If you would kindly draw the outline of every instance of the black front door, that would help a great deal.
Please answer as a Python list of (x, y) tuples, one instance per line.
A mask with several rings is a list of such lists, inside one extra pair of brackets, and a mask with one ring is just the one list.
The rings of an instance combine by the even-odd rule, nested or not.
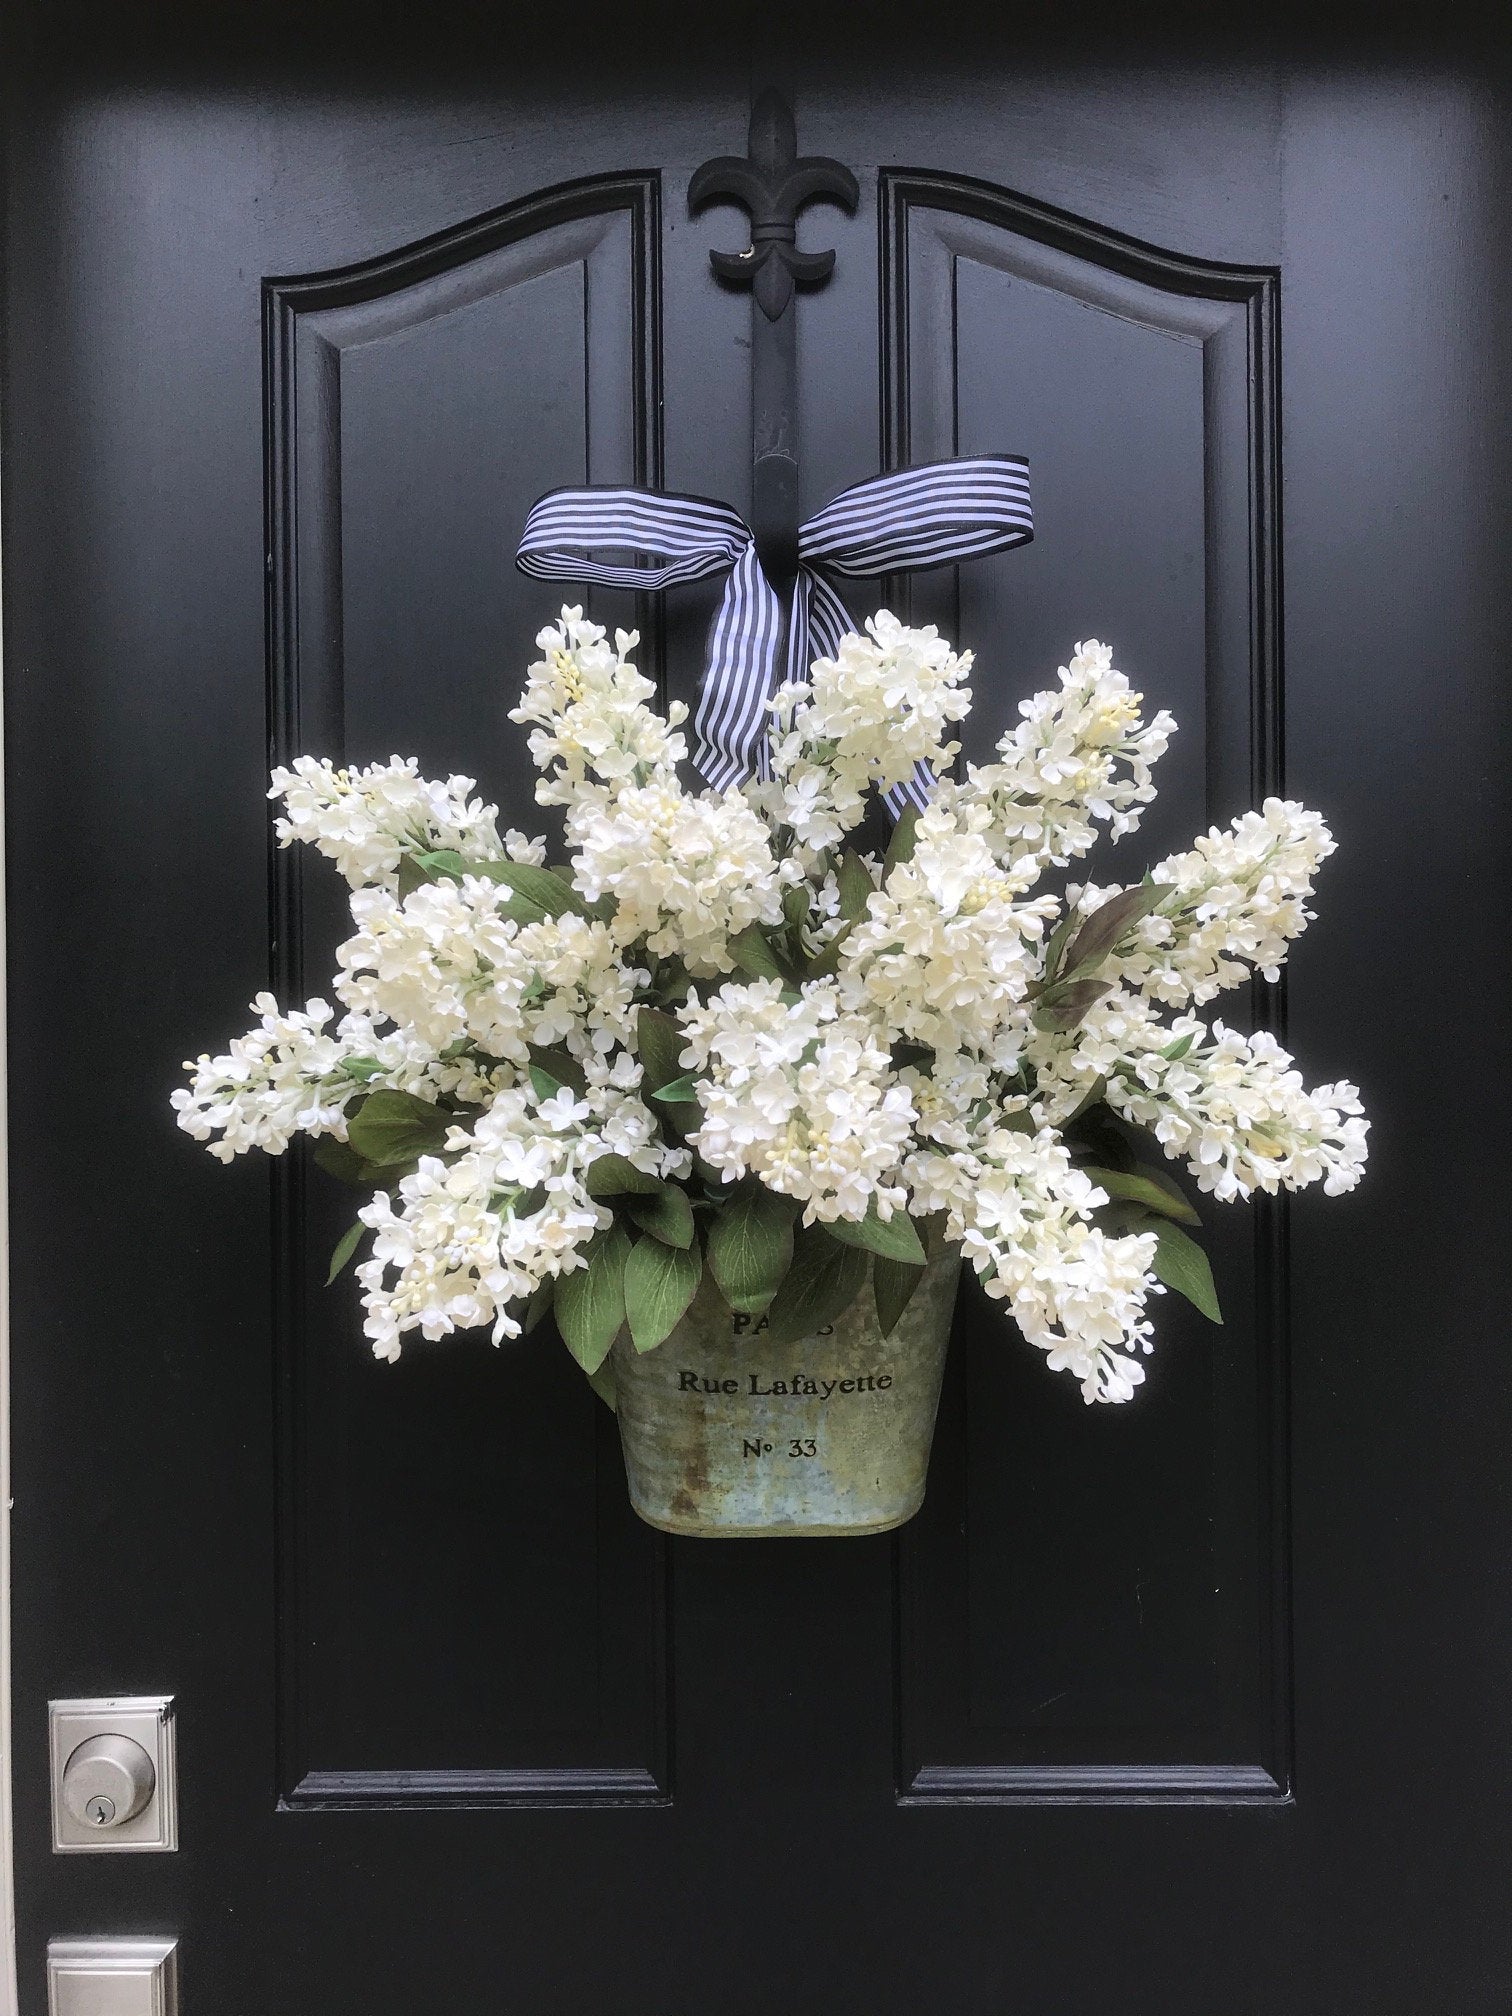
[[(50, 1935), (164, 1930), (181, 1936), (185, 2016), (993, 2010), (1036, 2016), (1498, 2016), (1512, 2007), (1506, 1922), (1504, 1371), (1496, 1261), (1506, 812), (1495, 774), (1505, 567), (1506, 162), (1488, 57), (1428, 36), (1290, 29), (1234, 45), (1152, 24), (1142, 44), (954, 16), (620, 20), (391, 23), (328, 6), (282, 37), (260, 14), (34, 9), (11, 66), (5, 457), (14, 1273), (15, 1816), (22, 2010), (39, 2012)], [(797, 311), (804, 509), (887, 465), (997, 448), (1029, 456), (1039, 528), (1033, 547), (885, 591), (977, 653), (974, 756), (1090, 634), (1181, 724), (1143, 840), (1151, 860), (1282, 785), (1324, 810), (1341, 842), (1289, 983), (1288, 1032), (1310, 1078), (1358, 1078), (1377, 1123), (1375, 1164), (1351, 1199), (1218, 1214), (1225, 1328), (1165, 1305), (1162, 1349), (1134, 1406), (1090, 1409), (970, 1291), (962, 1299), (925, 1512), (897, 1537), (804, 1542), (665, 1541), (629, 1514), (613, 1423), (548, 1330), (503, 1351), (468, 1336), (372, 1362), (351, 1283), (321, 1285), (345, 1200), (303, 1164), (212, 1166), (171, 1125), (180, 1061), (238, 1031), (259, 988), (302, 1002), (330, 973), (334, 878), (271, 876), (266, 767), (298, 750), (475, 774), (511, 825), (535, 825), (523, 735), (505, 720), (555, 596), (511, 565), (528, 504), (551, 485), (635, 481), (750, 502), (750, 306), (710, 274), (709, 248), (745, 243), (738, 213), (687, 214), (696, 165), (743, 148), (752, 93), (775, 82), (792, 96), (802, 145), (856, 172), (860, 211), (813, 210), (799, 238), (838, 250), (834, 279)], [(143, 1691), (176, 1697), (182, 1845), (175, 1856), (49, 1855), (46, 1701)], [(692, 696), (714, 587), (648, 606), (596, 595), (601, 619), (639, 623), (670, 694)]]

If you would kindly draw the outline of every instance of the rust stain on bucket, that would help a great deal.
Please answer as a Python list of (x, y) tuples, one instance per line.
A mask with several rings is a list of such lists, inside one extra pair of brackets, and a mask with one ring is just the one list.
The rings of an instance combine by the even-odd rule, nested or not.
[(662, 1530), (691, 1536), (744, 1537), (855, 1535), (885, 1531), (911, 1518), (922, 1502), (959, 1269), (959, 1255), (952, 1251), (934, 1257), (890, 1338), (881, 1336), (869, 1279), (856, 1301), (825, 1331), (789, 1344), (773, 1345), (760, 1322), (732, 1315), (708, 1277), (686, 1316), (662, 1345), (642, 1356), (623, 1332), (614, 1347), (617, 1409), (632, 1504), (641, 1517)]

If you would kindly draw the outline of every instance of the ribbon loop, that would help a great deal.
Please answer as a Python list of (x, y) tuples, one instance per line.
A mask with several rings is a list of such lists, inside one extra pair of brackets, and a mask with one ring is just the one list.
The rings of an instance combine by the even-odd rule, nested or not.
[[(1022, 456), (963, 457), (886, 473), (846, 489), (798, 529), (799, 567), (787, 616), (760, 563), (751, 529), (733, 508), (710, 499), (629, 487), (595, 486), (547, 492), (531, 509), (517, 550), (516, 563), (528, 576), (639, 590), (660, 590), (724, 573), (728, 576), (710, 633), (705, 674), (694, 718), (696, 766), (715, 790), (769, 775), (768, 702), (783, 677), (801, 681), (815, 656), (833, 656), (854, 621), (828, 575), (856, 578), (936, 567), (1011, 549), (1034, 536), (1027, 467)], [(922, 766), (915, 778), (888, 795), (892, 810), (927, 802), (928, 773)], [(623, 553), (625, 561), (595, 559), (603, 553)]]

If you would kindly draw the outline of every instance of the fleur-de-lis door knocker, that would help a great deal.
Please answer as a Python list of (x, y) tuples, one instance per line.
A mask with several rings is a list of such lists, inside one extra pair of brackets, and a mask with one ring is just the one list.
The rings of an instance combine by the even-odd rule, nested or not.
[(710, 251), (711, 266), (723, 280), (752, 288), (752, 390), (753, 476), (750, 520), (762, 565), (779, 591), (796, 574), (799, 515), (796, 404), (795, 288), (820, 286), (835, 268), (835, 251), (801, 252), (796, 243), (797, 214), (809, 203), (823, 199), (854, 215), (861, 193), (854, 173), (827, 156), (798, 156), (793, 113), (774, 90), (759, 96), (749, 120), (747, 157), (717, 156), (698, 168), (689, 185), (690, 213), (722, 200), (743, 206), (751, 216), (749, 247), (741, 252)]

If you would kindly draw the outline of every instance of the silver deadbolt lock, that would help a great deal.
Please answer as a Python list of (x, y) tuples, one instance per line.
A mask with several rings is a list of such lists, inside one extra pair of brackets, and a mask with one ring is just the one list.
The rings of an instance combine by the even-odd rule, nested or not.
[(105, 1734), (88, 1738), (70, 1753), (64, 1768), (62, 1786), (65, 1808), (77, 1822), (102, 1829), (125, 1824), (144, 1811), (156, 1786), (156, 1771), (152, 1758), (139, 1743), (122, 1734)]
[(174, 1720), (171, 1696), (55, 1700), (49, 1704), (54, 1852), (172, 1851), (177, 1845)]

